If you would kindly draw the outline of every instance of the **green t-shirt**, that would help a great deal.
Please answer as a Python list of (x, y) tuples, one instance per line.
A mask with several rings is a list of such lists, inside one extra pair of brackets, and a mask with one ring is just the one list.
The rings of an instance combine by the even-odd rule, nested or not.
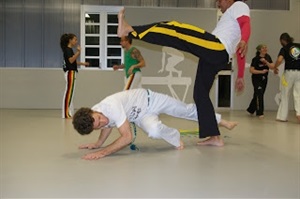
[[(129, 76), (128, 71), (131, 66), (134, 65), (138, 64), (140, 62), (136, 59), (132, 58), (131, 53), (132, 55), (132, 51), (136, 48), (135, 47), (131, 47), (128, 51), (125, 51), (124, 63), (125, 69), (125, 74), (127, 79)], [(142, 71), (138, 68), (135, 68), (133, 71), (133, 73), (136, 73), (138, 71)]]

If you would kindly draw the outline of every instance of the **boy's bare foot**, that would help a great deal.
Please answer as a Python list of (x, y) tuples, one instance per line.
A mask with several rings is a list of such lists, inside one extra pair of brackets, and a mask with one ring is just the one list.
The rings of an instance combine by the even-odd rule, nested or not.
[(264, 115), (260, 115), (259, 117), (258, 115), (259, 119), (263, 119), (264, 117)]
[(124, 7), (119, 11), (118, 16), (118, 26), (117, 33), (118, 37), (128, 36), (129, 33), (133, 31), (134, 31), (132, 27), (126, 22), (125, 17), (125, 9)]
[(216, 146), (220, 147), (224, 146), (224, 142), (223, 141), (220, 137), (221, 136), (213, 136), (208, 139), (203, 141), (199, 141), (197, 144), (197, 145), (204, 146)]
[(180, 139), (180, 146), (175, 148), (178, 150), (180, 150), (184, 149), (184, 144)]
[(219, 125), (228, 129), (228, 130), (232, 130), (234, 127), (238, 125), (238, 122), (232, 121), (228, 121), (223, 119), (222, 118), (219, 124)]

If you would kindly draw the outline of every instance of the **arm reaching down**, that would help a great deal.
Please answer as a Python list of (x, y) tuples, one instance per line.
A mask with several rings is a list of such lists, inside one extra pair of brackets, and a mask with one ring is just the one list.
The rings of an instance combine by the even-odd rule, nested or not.
[(130, 127), (130, 124), (127, 119), (118, 129), (121, 136), (114, 141), (114, 142), (100, 150), (96, 152), (88, 154), (83, 157), (83, 159), (89, 160), (93, 160), (102, 158), (106, 156), (116, 152), (129, 145), (132, 139), (132, 135)]
[(249, 39), (251, 30), (250, 21), (250, 17), (245, 15), (240, 17), (237, 20), (239, 24), (241, 31), (241, 40), (238, 45), (236, 54), (237, 56), (238, 72), (237, 79), (235, 85), (236, 91), (238, 92), (242, 92), (244, 89), (244, 75), (246, 59), (245, 57), (247, 53), (248, 48), (248, 44), (247, 44)]
[(104, 128), (106, 129), (102, 129), (97, 142), (96, 143), (86, 144), (79, 146), (79, 149), (96, 149), (101, 147), (106, 140), (110, 134), (112, 130), (112, 128)]

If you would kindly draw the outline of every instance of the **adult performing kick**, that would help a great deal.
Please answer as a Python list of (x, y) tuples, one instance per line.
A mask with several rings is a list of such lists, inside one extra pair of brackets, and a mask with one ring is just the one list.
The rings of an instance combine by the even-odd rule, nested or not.
[(217, 0), (218, 6), (223, 14), (212, 33), (209, 33), (202, 29), (191, 25), (182, 23), (175, 21), (168, 21), (139, 26), (132, 26), (127, 23), (125, 19), (125, 10), (121, 9), (118, 15), (118, 37), (127, 36), (135, 39), (139, 39), (146, 42), (171, 47), (188, 52), (200, 58), (199, 61), (196, 76), (193, 96), (198, 112), (198, 122), (201, 129), (199, 136), (201, 138), (209, 138), (204, 141), (197, 142), (200, 145), (206, 145), (223, 146), (224, 143), (220, 136), (220, 132), (218, 128), (217, 121), (214, 112), (214, 108), (209, 96), (210, 90), (213, 84), (215, 77), (220, 70), (224, 69), (232, 56), (236, 53), (238, 66), (238, 76), (236, 82), (236, 91), (241, 92), (244, 88), (244, 81), (245, 57), (247, 50), (247, 43), (250, 36), (250, 11), (248, 6), (243, 1), (235, 0)]

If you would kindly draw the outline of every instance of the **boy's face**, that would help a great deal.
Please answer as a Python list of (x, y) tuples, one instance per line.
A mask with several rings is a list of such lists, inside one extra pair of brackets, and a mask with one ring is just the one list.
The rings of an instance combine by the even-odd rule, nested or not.
[(93, 112), (92, 116), (94, 119), (93, 128), (95, 129), (99, 129), (107, 125), (109, 122), (108, 118), (106, 117), (101, 113), (97, 112)]

